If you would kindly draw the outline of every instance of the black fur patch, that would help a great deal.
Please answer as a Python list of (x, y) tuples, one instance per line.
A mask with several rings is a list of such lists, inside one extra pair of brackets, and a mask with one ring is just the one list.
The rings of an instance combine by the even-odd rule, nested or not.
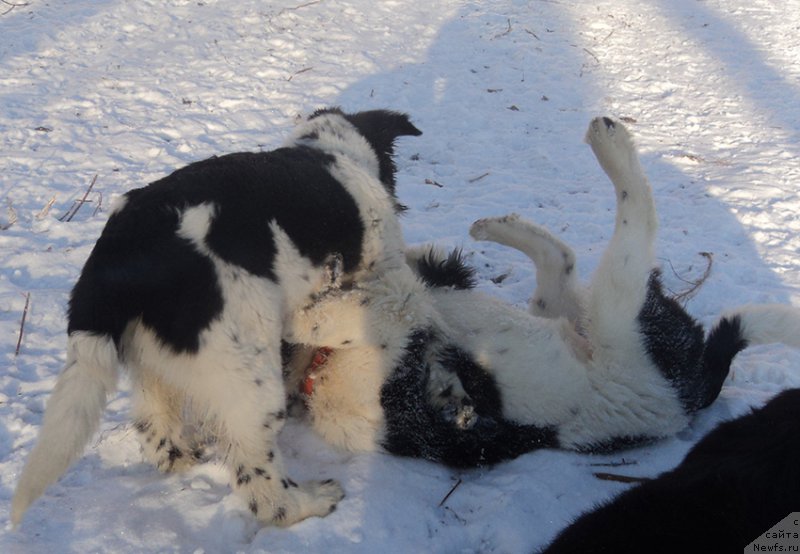
[[(357, 128), (360, 134), (365, 137), (377, 154), (379, 163), (379, 177), (392, 196), (396, 198), (396, 187), (395, 178), (396, 168), (393, 158), (395, 140), (401, 136), (418, 136), (423, 133), (411, 123), (407, 114), (385, 110), (378, 110), (364, 111), (353, 114), (347, 114), (335, 107), (315, 111), (309, 119), (325, 114), (332, 113), (341, 115)], [(398, 205), (401, 210), (406, 208)]]
[(562, 532), (544, 552), (548, 554), (583, 552), (588, 553), (612, 552), (617, 553), (740, 552), (752, 541), (797, 508), (800, 490), (800, 388), (780, 393), (764, 407), (737, 419), (721, 424), (693, 447), (677, 468), (620, 495), (610, 503), (584, 515)]
[(702, 409), (709, 405), (718, 397), (724, 381), (728, 375), (731, 363), (736, 354), (747, 347), (747, 342), (743, 337), (741, 322), (738, 317), (722, 319), (710, 332), (706, 341), (703, 359), (703, 371), (704, 379), (697, 397), (696, 409)]
[(474, 269), (466, 264), (463, 253), (459, 248), (451, 252), (446, 258), (442, 259), (432, 250), (417, 260), (416, 271), (428, 287), (451, 287), (457, 289), (465, 290), (474, 288), (476, 284)]
[(702, 383), (705, 379), (702, 369), (702, 362), (704, 346), (704, 335), (702, 327), (673, 299), (664, 295), (659, 271), (654, 270), (649, 277), (647, 295), (638, 317), (640, 328), (648, 354), (663, 375), (675, 388), (686, 412), (694, 411), (698, 403), (698, 397)]
[[(427, 402), (427, 385), (430, 369), (426, 362), (429, 346), (435, 343), (432, 332), (428, 330), (418, 330), (411, 335), (405, 356), (381, 389), (381, 404), (384, 410), (387, 431), (384, 446), (392, 454), (422, 458), (456, 467), (475, 467), (489, 465), (512, 458), (539, 448), (559, 446), (554, 429), (514, 424), (504, 420), (481, 414), (473, 427), (462, 430)], [(486, 405), (490, 405), (495, 401), (490, 399)], [(463, 360), (457, 360), (458, 365), (462, 365)]]
[(456, 372), (466, 393), (471, 397), (475, 410), (482, 416), (486, 416), (497, 419), (502, 417), (502, 400), (500, 392), (492, 375), (485, 371), (468, 353), (453, 345), (444, 348), (439, 358), (440, 363), (448, 369)]
[[(275, 245), (269, 225), (273, 220), (288, 234), (300, 253), (319, 267), (334, 252), (342, 256), (344, 272), (352, 270), (361, 262), (361, 249), (365, 226), (355, 201), (327, 170), (335, 158), (305, 145), (258, 153), (236, 153), (195, 162), (147, 186), (127, 193), (125, 207), (111, 216), (85, 265), (70, 297), (68, 332), (84, 331), (111, 336), (117, 345), (128, 322), (138, 317), (176, 352), (197, 352), (200, 334), (222, 313), (223, 302), (216, 272), (209, 258), (198, 252), (194, 244), (176, 235), (183, 210), (206, 203), (215, 207), (204, 245), (226, 262), (257, 276), (274, 280)], [(405, 115), (381, 110), (343, 116), (356, 126), (378, 153), (383, 184), (394, 195), (393, 142), (398, 136), (420, 134)]]

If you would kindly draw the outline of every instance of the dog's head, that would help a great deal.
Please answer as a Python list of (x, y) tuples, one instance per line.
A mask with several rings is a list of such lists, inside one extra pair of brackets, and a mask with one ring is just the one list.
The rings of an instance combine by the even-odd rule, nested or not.
[(379, 178), (392, 196), (396, 197), (396, 185), (395, 178), (396, 168), (393, 158), (395, 140), (401, 136), (418, 136), (423, 133), (412, 124), (407, 114), (388, 110), (373, 110), (358, 112), (351, 114), (346, 113), (336, 107), (318, 110), (309, 117), (310, 120), (325, 114), (333, 114), (340, 115), (356, 128), (359, 133), (365, 138), (377, 156), (379, 167)]

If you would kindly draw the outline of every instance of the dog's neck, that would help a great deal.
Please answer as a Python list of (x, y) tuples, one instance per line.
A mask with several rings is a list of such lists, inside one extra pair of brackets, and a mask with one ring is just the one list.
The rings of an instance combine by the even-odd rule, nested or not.
[(378, 156), (367, 140), (360, 134), (356, 128), (341, 115), (334, 113), (330, 113), (317, 116), (310, 120), (304, 122), (297, 127), (288, 141), (288, 145), (297, 145), (310, 147), (330, 154), (343, 156), (350, 159), (357, 165), (363, 168), (376, 178), (380, 177), (379, 163)]

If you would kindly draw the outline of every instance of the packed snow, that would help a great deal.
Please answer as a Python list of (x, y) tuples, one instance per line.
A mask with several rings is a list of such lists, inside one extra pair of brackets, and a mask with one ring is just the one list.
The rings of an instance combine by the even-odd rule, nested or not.
[(480, 289), (523, 308), (535, 284), (533, 268), (522, 255), (496, 245), (472, 242), (466, 230), (476, 218), (514, 212), (548, 227), (577, 250), (581, 277), (589, 278), (612, 231), (615, 195), (581, 137), (591, 117), (604, 113), (622, 118), (637, 138), (645, 168), (652, 181), (661, 224), (657, 249), (667, 285), (674, 293), (688, 292), (686, 308), (707, 326), (728, 306), (756, 301), (800, 305), (800, 160), (800, 0), (432, 0), (410, 3), (399, 0), (137, 0), (1, 0), (0, 11), (0, 357), (0, 552), (403, 552), (518, 553), (541, 548), (577, 514), (633, 485), (597, 478), (599, 471), (627, 477), (651, 477), (676, 465), (694, 442), (716, 425), (760, 405), (782, 389), (800, 386), (800, 352), (779, 346), (753, 348), (738, 355), (719, 400), (677, 436), (648, 447), (602, 456), (540, 450), (496, 467), (462, 472), (421, 461), (378, 454), (348, 454), (327, 446), (300, 422), (290, 422), (280, 440), (293, 478), (338, 478), (348, 494), (334, 514), (282, 529), (258, 526), (242, 501), (231, 493), (223, 465), (213, 460), (184, 474), (164, 476), (143, 462), (128, 416), (129, 396), (125, 386), (109, 403), (101, 430), (78, 463), (33, 506), (17, 531), (7, 525), (11, 493), (38, 431), (46, 401), (65, 358), (65, 309), (69, 291), (103, 226), (115, 197), (188, 163), (216, 154), (279, 147), (299, 116), (321, 106), (338, 105), (349, 111), (385, 107), (408, 112), (424, 136), (398, 141), (398, 196), (410, 208), (403, 220), (406, 242), (462, 247), (478, 270)]

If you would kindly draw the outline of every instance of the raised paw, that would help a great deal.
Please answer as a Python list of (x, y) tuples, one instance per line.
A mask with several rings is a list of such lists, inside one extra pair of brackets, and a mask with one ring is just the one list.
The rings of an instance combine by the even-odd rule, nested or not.
[(519, 220), (519, 215), (514, 213), (498, 217), (483, 218), (476, 221), (472, 224), (469, 230), (470, 236), (476, 240), (489, 241), (487, 240), (497, 241), (495, 237), (499, 228), (503, 228), (510, 223), (513, 223)]
[(590, 145), (601, 166), (615, 184), (617, 179), (640, 174), (641, 170), (639, 166), (638, 157), (631, 135), (626, 127), (618, 120), (604, 116), (595, 118), (591, 121), (584, 140)]

